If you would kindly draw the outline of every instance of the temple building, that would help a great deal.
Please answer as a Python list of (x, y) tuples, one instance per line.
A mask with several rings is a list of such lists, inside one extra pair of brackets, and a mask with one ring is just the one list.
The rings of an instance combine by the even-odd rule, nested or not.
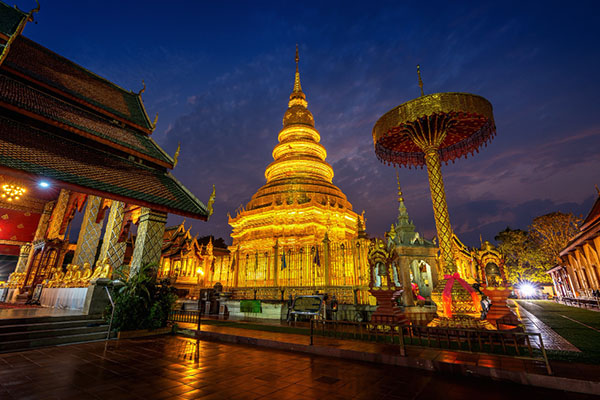
[[(152, 140), (151, 135), (157, 123), (148, 117), (141, 96), (145, 88), (136, 93), (122, 88), (23, 36), (22, 31), (38, 9), (27, 13), (0, 2), (0, 256), (15, 258), (14, 271), (5, 285), (12, 293), (0, 289), (0, 301), (21, 294), (30, 296), (34, 287), (86, 287), (92, 279), (101, 276), (110, 277), (112, 269), (122, 266), (130, 230), (134, 224), (137, 228), (131, 263), (132, 274), (143, 264), (159, 263), (167, 212), (207, 221), (212, 209), (212, 200), (206, 206), (187, 190), (169, 171), (176, 166), (176, 157), (171, 157)], [(83, 212), (83, 220), (74, 244), (70, 242), (72, 220), (77, 212)]]
[(598, 196), (594, 204), (580, 227), (580, 232), (571, 239), (567, 245), (560, 253), (561, 263), (548, 271), (552, 278), (555, 291), (559, 297), (593, 297), (593, 290), (600, 290), (600, 190), (598, 190)]
[(320, 133), (316, 130), (313, 115), (308, 109), (306, 97), (302, 90), (298, 68), (298, 55), (296, 52), (296, 70), (293, 88), (283, 120), (283, 127), (278, 136), (278, 143), (272, 151), (273, 161), (265, 170), (266, 183), (254, 194), (248, 204), (237, 212), (235, 216), (229, 216), (233, 242), (230, 247), (234, 277), (232, 286), (236, 288), (236, 297), (252, 297), (275, 298), (294, 293), (310, 293), (319, 289), (325, 289), (350, 302), (367, 300), (368, 269), (366, 265), (366, 253), (368, 245), (364, 232), (364, 218), (354, 212), (346, 196), (332, 181), (334, 174), (332, 167), (326, 162), (327, 151), (320, 142)]
[(191, 225), (187, 230), (184, 221), (179, 225), (165, 228), (160, 264), (158, 274), (159, 278), (170, 278), (173, 285), (182, 290), (180, 296), (197, 297), (198, 287), (210, 287), (219, 282), (225, 287), (229, 287), (233, 276), (230, 270), (230, 253), (221, 239), (215, 242), (211, 236), (198, 239), (198, 236), (190, 236)]

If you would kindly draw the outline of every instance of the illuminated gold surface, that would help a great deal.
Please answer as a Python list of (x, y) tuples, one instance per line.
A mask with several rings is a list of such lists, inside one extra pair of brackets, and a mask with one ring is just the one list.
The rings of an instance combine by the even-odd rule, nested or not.
[(17, 185), (11, 184), (4, 184), (2, 187), (2, 191), (0, 194), (0, 198), (9, 202), (11, 202), (14, 200), (19, 200), (26, 192), (25, 188)]
[(436, 151), (432, 149), (425, 157), (427, 164), (427, 169), (434, 214), (437, 232), (443, 271), (448, 274), (453, 273), (455, 269), (452, 252), (452, 232), (445, 195), (445, 192), (439, 157)]
[[(246, 206), (238, 209), (235, 216), (229, 216), (232, 233), (233, 244), (229, 248), (232, 253), (230, 261), (215, 270), (214, 276), (223, 276), (227, 281), (227, 287), (234, 287), (235, 298), (254, 298), (255, 294), (260, 299), (280, 299), (282, 294), (309, 294), (317, 290), (326, 290), (343, 302), (369, 303), (367, 252), (368, 240), (358, 238), (358, 231), (364, 232), (364, 219), (354, 212), (344, 193), (332, 181), (334, 175), (333, 168), (326, 162), (327, 152), (320, 142), (320, 134), (314, 127), (314, 119), (307, 107), (306, 97), (302, 90), (296, 54), (296, 70), (293, 89), (283, 120), (283, 128), (278, 135), (278, 143), (272, 151), (273, 161), (265, 170), (266, 183), (253, 196)], [(206, 284), (214, 279), (209, 277)]]
[(298, 56), (296, 53), (296, 70), (293, 88), (283, 122), (283, 127), (278, 136), (278, 142), (272, 153), (274, 161), (268, 165), (265, 171), (266, 184), (257, 191), (245, 208), (241, 208), (234, 217), (230, 217), (229, 222), (233, 229), (232, 235), (234, 248), (239, 248), (242, 253), (268, 250), (274, 247), (277, 238), (281, 246), (300, 246), (317, 243), (324, 239), (326, 233), (331, 241), (344, 241), (356, 237), (359, 217), (352, 210), (352, 206), (339, 188), (332, 183), (334, 172), (326, 160), (327, 152), (320, 143), (320, 134), (314, 127), (314, 120), (307, 106), (306, 96), (302, 91), (298, 66)]
[[(440, 251), (440, 260), (444, 274), (452, 274), (456, 269), (452, 247), (452, 230), (449, 218), (441, 169), (441, 161), (449, 161), (475, 151), (483, 144), (490, 140), (496, 132), (491, 104), (482, 97), (465, 93), (439, 93), (423, 96), (422, 82), (418, 66), (419, 82), (422, 96), (400, 105), (382, 116), (374, 126), (372, 133), (376, 155), (380, 160), (389, 164), (411, 166), (427, 166), (430, 189)], [(474, 304), (470, 293), (460, 285), (455, 284), (452, 288), (451, 297), (452, 316), (458, 316), (449, 320), (458, 323), (459, 319), (472, 322), (476, 321), (478, 304)], [(432, 292), (432, 299), (438, 306), (438, 314), (448, 322), (442, 304), (442, 294), (447, 281), (443, 278)], [(432, 324), (439, 325), (441, 319), (436, 319)]]
[(484, 117), (493, 124), (494, 120), (493, 116), (492, 105), (483, 97), (467, 93), (447, 92), (449, 93), (437, 93), (423, 96), (404, 103), (386, 113), (378, 120), (373, 129), (373, 139), (375, 143), (394, 128), (406, 123), (417, 121), (420, 117), (429, 116), (435, 114), (454, 114), (459, 113), (480, 115)]

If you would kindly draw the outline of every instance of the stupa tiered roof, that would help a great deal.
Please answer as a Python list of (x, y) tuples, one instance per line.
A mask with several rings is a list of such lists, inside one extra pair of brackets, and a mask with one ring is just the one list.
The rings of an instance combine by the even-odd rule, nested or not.
[(234, 218), (230, 217), (229, 223), (233, 228), (233, 245), (243, 244), (243, 247), (253, 248), (258, 244), (250, 244), (251, 241), (267, 241), (271, 247), (275, 240), (290, 244), (303, 244), (323, 239), (326, 233), (331, 240), (345, 240), (356, 236), (359, 217), (352, 210), (352, 206), (345, 195), (332, 181), (334, 174), (332, 167), (326, 161), (327, 151), (320, 142), (320, 133), (315, 129), (314, 117), (307, 107), (306, 96), (302, 90), (298, 65), (298, 58), (296, 55), (296, 70), (293, 88), (283, 120), (283, 127), (278, 136), (278, 143), (273, 150), (272, 155), (274, 160), (265, 170), (266, 183), (253, 195), (249, 203)]

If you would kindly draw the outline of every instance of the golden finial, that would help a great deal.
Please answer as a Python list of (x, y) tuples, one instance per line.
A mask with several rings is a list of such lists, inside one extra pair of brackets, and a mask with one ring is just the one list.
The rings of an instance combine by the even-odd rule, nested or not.
[(420, 67), (420, 65), (417, 65), (418, 80), (419, 88), (420, 86), (421, 96), (424, 96), (423, 86), (423, 82), (421, 78)]
[(173, 158), (174, 163), (173, 164), (173, 169), (177, 165), (181, 147), (180, 144), (180, 142), (178, 142), (178, 147)]
[(144, 93), (146, 88), (145, 82), (146, 81), (142, 80), (143, 87), (142, 88), (138, 93), (138, 97), (139, 96), (143, 93)]
[(158, 111), (155, 116), (154, 120), (152, 124), (152, 128), (155, 129), (157, 124), (158, 118), (158, 114), (159, 116)]
[(40, 4), (38, 0), (35, 0), (37, 5), (37, 7), (31, 10), (30, 11), (28, 14), (28, 19), (31, 21), (33, 21), (33, 15), (34, 13), (38, 13), (40, 10)]
[(296, 67), (295, 79), (293, 92), (302, 92), (301, 84), (300, 84), (299, 63), (299, 55), (298, 46), (296, 43), (296, 53), (295, 57)]
[(207, 203), (207, 208), (208, 214), (207, 221), (213, 213), (213, 205), (216, 197), (215, 186), (213, 183), (213, 189), (211, 194)]
[(399, 178), (399, 173), (397, 169), (397, 181), (398, 195), (398, 199), (399, 203), (402, 203), (404, 201), (403, 196), (403, 194), (401, 190)]

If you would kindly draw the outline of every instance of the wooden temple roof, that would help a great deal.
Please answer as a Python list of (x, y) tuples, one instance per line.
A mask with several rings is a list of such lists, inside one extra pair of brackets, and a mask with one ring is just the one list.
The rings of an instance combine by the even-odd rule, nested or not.
[(74, 190), (154, 208), (161, 211), (186, 215), (196, 218), (204, 218), (207, 214), (206, 207), (198, 200), (180, 183), (169, 172), (143, 165), (131, 160), (95, 148), (71, 139), (65, 138), (20, 122), (0, 116), (0, 165), (29, 174), (39, 175), (65, 183)]
[(600, 235), (600, 191), (595, 202), (580, 228), (580, 232), (572, 238), (564, 249), (560, 252), (560, 256), (563, 257), (567, 255), (578, 247), (583, 245), (586, 242), (595, 238)]
[(25, 23), (32, 20), (35, 10), (25, 13), (0, 2), (0, 173), (17, 177), (34, 178), (38, 176), (57, 181), (62, 187), (163, 211), (205, 220), (209, 214), (206, 206), (185, 188), (169, 171), (174, 167), (174, 160), (149, 137), (155, 127), (148, 118), (140, 93), (127, 91), (21, 35)]
[(34, 119), (54, 125), (61, 125), (65, 130), (94, 140), (165, 167), (172, 167), (173, 160), (161, 150), (155, 142), (150, 139), (148, 135), (134, 132), (131, 128), (117, 124), (96, 113), (89, 111), (34, 88), (21, 81), (7, 75), (1, 70), (0, 75), (0, 105), (10, 109), (17, 109), (21, 112), (25, 112)]
[(67, 94), (90, 105), (95, 106), (104, 112), (120, 117), (124, 122), (135, 126), (148, 133), (152, 132), (152, 125), (147, 116), (139, 94), (124, 89), (34, 42), (20, 35), (13, 42), (3, 65), (10, 70), (42, 84), (52, 91)]

